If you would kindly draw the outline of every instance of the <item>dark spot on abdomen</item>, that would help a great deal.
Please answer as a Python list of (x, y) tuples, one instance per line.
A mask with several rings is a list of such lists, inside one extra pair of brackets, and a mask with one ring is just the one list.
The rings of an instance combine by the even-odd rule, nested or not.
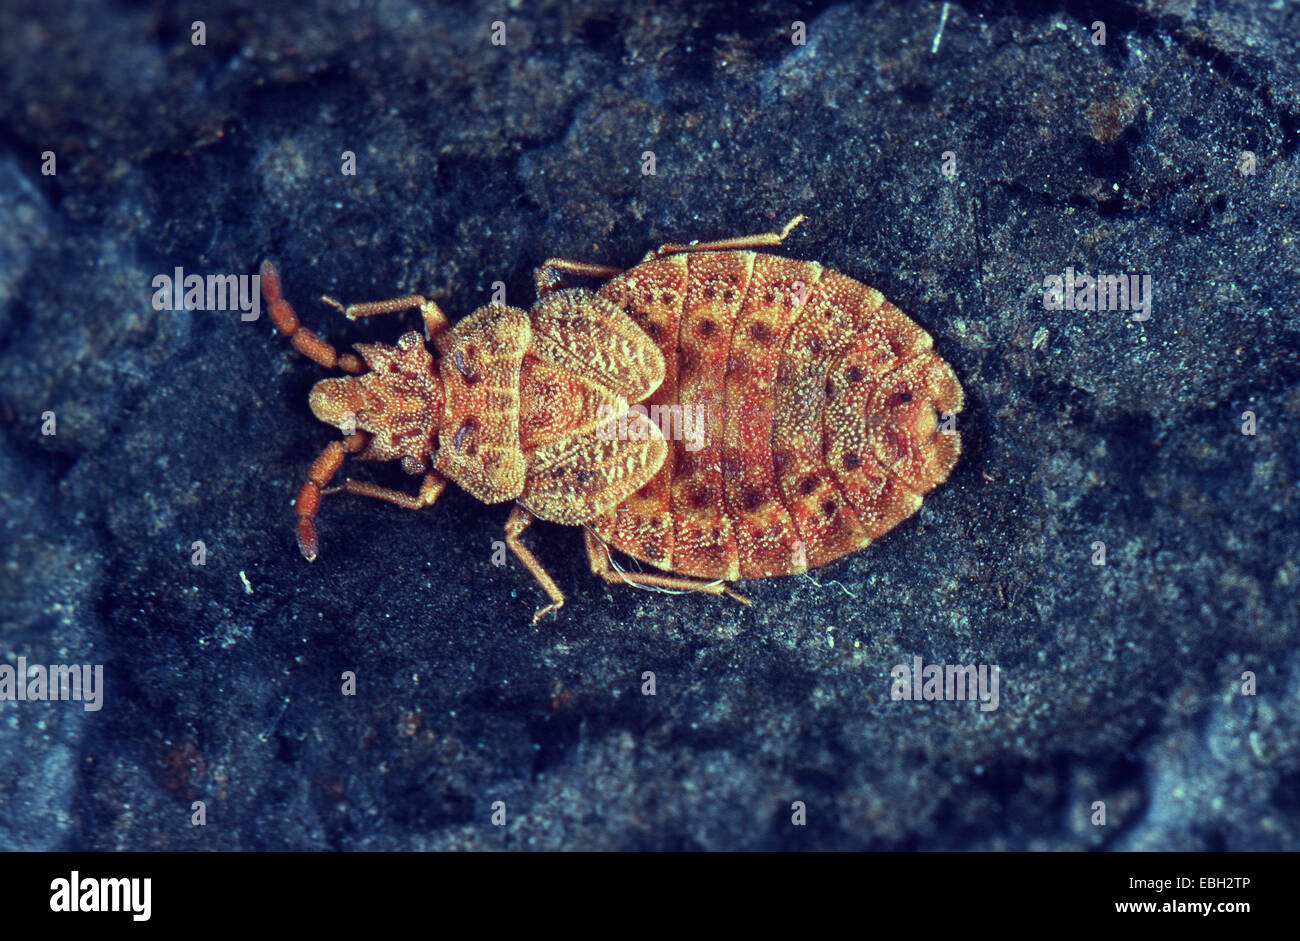
[(477, 432), (480, 426), (478, 420), (472, 416), (464, 420), (459, 428), (456, 432), (453, 439), (453, 447), (457, 450), (462, 452), (465, 448), (465, 442)]

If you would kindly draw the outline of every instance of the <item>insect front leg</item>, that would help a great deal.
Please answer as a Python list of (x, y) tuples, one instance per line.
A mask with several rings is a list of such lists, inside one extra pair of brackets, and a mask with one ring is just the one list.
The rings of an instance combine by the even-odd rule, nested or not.
[(321, 296), (322, 302), (336, 308), (350, 320), (418, 308), (422, 317), (427, 339), (450, 328), (449, 321), (436, 302), (415, 294), (411, 294), (393, 299), (344, 305), (338, 301), (326, 295)]
[(405, 509), (418, 510), (432, 506), (445, 490), (449, 479), (435, 471), (430, 471), (425, 475), (418, 494), (413, 496), (404, 492), (349, 478), (344, 480), (342, 484), (322, 491), (322, 496), (343, 491), (384, 501)]
[(342, 465), (344, 453), (354, 453), (362, 449), (369, 439), (363, 432), (345, 439), (342, 443), (332, 442), (309, 469), (308, 480), (300, 490), (295, 505), (299, 515), (298, 533), (300, 550), (312, 562), (318, 554), (318, 542), (314, 520), (322, 496), (345, 492), (382, 500), (405, 509), (419, 510), (433, 505), (446, 488), (448, 481), (446, 477), (435, 471), (426, 472), (419, 491), (415, 496), (368, 482), (348, 478), (338, 485), (329, 488), (325, 486)]
[(556, 584), (530, 550), (521, 543), (519, 536), (535, 519), (532, 513), (519, 504), (515, 504), (505, 524), (505, 541), (515, 555), (534, 577), (549, 597), (553, 603), (536, 611), (532, 623), (537, 624), (544, 615), (556, 611), (564, 605), (565, 597)]

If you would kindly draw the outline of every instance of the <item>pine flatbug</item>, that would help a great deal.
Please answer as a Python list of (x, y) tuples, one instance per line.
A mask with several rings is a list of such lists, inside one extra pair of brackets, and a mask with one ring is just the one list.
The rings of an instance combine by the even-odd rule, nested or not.
[[(344, 490), (416, 510), (433, 504), (451, 479), (483, 503), (515, 501), (505, 525), (505, 542), (550, 597), (533, 622), (564, 605), (564, 595), (519, 536), (536, 519), (583, 527), (590, 568), (607, 582), (725, 595), (748, 604), (727, 582), (803, 573), (865, 546), (917, 511), (924, 495), (946, 479), (961, 451), (951, 418), (963, 405), (963, 390), (949, 365), (932, 351), (932, 337), (872, 288), (820, 265), (753, 251), (782, 242), (802, 215), (777, 232), (704, 243), (664, 244), (628, 270), (552, 257), (534, 271), (537, 300), (529, 311), (497, 304), (482, 307), (452, 327), (436, 303), (418, 295), (346, 306), (328, 297), (321, 298), (350, 319), (418, 309), (426, 335), (408, 331), (394, 345), (362, 344), (343, 354), (298, 323), (271, 262), (262, 263), (262, 286), (272, 322), (306, 357), (350, 375), (317, 382), (309, 396), (314, 415), (345, 432), (313, 461), (295, 499), (299, 548), (310, 562), (319, 552), (315, 521), (322, 496)], [(367, 460), (396, 461), (423, 481), (416, 496), (354, 479), (328, 487), (348, 453)], [(611, 558), (610, 546), (660, 571), (626, 571)], [(565, 285), (569, 275), (603, 280), (597, 291)]]

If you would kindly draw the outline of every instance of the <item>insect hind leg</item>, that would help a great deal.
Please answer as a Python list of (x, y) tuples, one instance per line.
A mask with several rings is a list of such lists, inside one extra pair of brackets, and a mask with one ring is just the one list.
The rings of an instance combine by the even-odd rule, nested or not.
[(640, 572), (616, 571), (612, 566), (608, 548), (590, 529), (584, 528), (584, 540), (591, 572), (609, 583), (682, 591), (691, 591), (724, 596), (747, 606), (753, 602), (733, 591), (723, 580), (707, 581), (691, 577)]
[(650, 252), (642, 259), (643, 263), (668, 255), (687, 252), (701, 252), (735, 250), (774, 246), (781, 244), (793, 229), (806, 219), (805, 215), (799, 214), (790, 220), (780, 231), (735, 237), (707, 242), (675, 243), (665, 244)]

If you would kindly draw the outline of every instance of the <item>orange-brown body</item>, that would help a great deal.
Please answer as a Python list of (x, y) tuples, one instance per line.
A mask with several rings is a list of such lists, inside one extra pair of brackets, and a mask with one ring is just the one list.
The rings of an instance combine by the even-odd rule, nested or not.
[(691, 452), (683, 439), (673, 440), (664, 464), (649, 485), (592, 524), (597, 534), (612, 546), (661, 568), (707, 579), (748, 579), (801, 573), (865, 546), (914, 513), (925, 494), (947, 477), (961, 450), (959, 435), (936, 429), (936, 413), (956, 413), (962, 408), (963, 393), (949, 366), (932, 352), (932, 338), (873, 289), (817, 264), (746, 251), (674, 254), (635, 267), (605, 284), (598, 293), (614, 301), (658, 343), (667, 364), (664, 380), (647, 403), (703, 405), (707, 423), (703, 447)]
[[(951, 418), (962, 406), (962, 390), (950, 367), (933, 352), (931, 337), (873, 289), (824, 267), (749, 250), (780, 242), (801, 216), (782, 232), (701, 245), (665, 245), (627, 271), (551, 258), (536, 273), (538, 300), (529, 311), (492, 304), (450, 327), (436, 304), (417, 296), (340, 308), (351, 318), (419, 307), (436, 359), (415, 332), (404, 335), (394, 347), (374, 343), (342, 355), (299, 324), (269, 263), (262, 270), (271, 319), (310, 358), (354, 375), (319, 382), (310, 396), (314, 413), (346, 434), (314, 462), (296, 500), (300, 547), (309, 560), (318, 552), (314, 521), (324, 489), (348, 453), (375, 460), (400, 460), (407, 472), (425, 474), (418, 497), (350, 479), (340, 488), (414, 509), (433, 504), (450, 479), (488, 504), (515, 500), (505, 540), (552, 598), (538, 616), (563, 605), (563, 595), (518, 537), (534, 518), (583, 527), (592, 570), (608, 581), (732, 595), (726, 581), (801, 573), (861, 548), (916, 511), (924, 495), (946, 478), (961, 449)], [(610, 546), (670, 574), (624, 571), (611, 563)], [(604, 279), (599, 291), (560, 288), (561, 273)]]

